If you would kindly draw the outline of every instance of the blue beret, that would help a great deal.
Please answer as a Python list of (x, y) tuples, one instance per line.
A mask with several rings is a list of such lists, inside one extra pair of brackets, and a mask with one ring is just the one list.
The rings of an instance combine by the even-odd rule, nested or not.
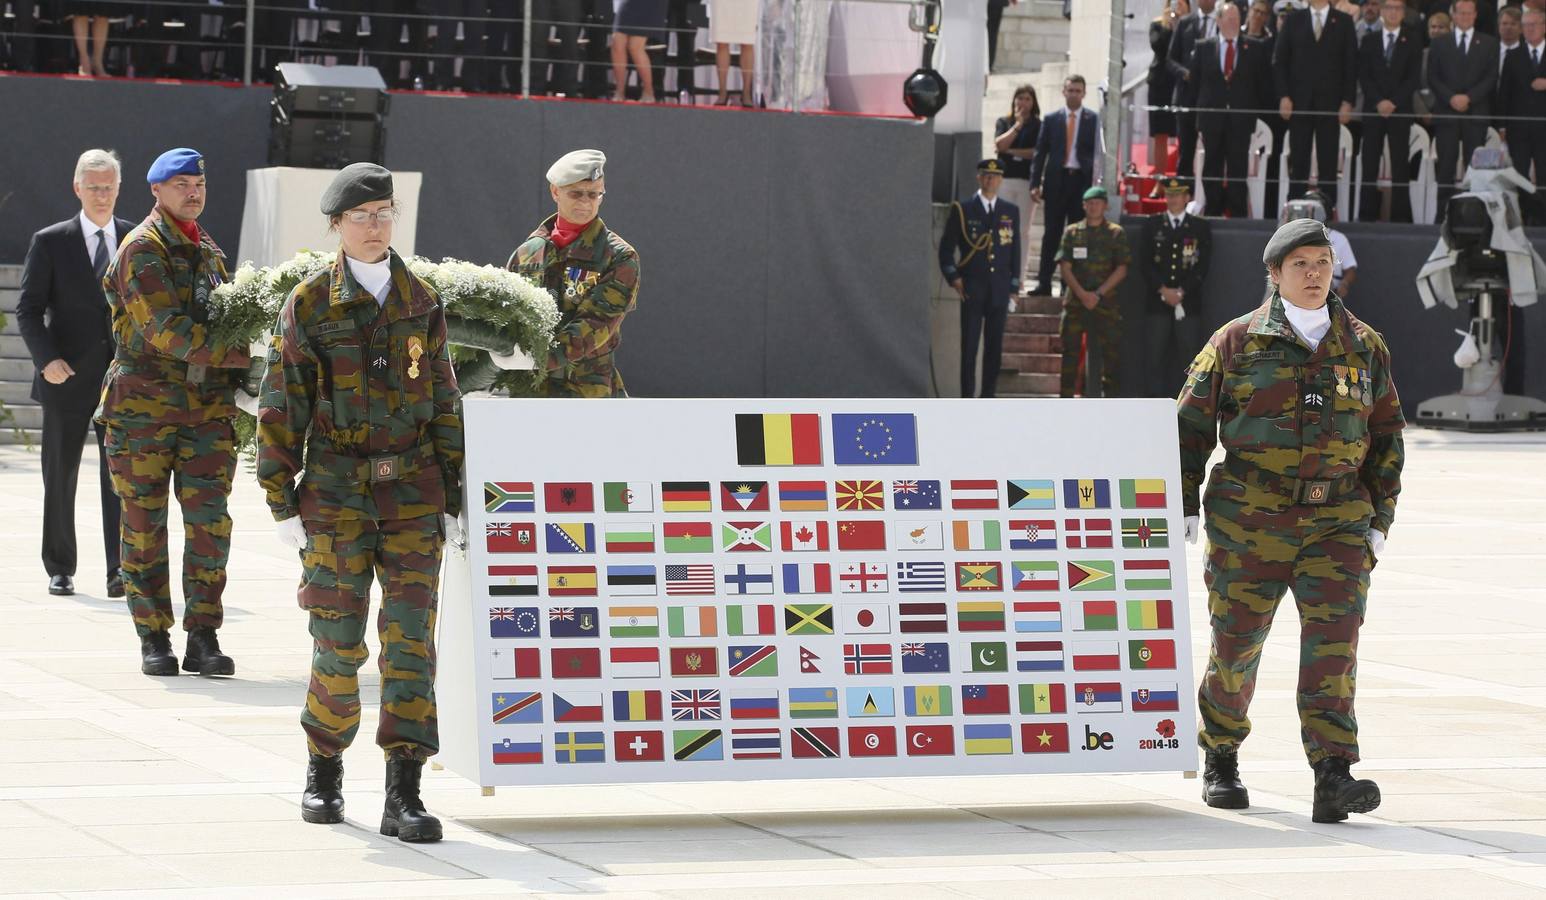
[(204, 159), (199, 152), (190, 148), (174, 148), (163, 153), (154, 161), (147, 172), (147, 183), (152, 185), (161, 183), (179, 175), (203, 175), (205, 167)]

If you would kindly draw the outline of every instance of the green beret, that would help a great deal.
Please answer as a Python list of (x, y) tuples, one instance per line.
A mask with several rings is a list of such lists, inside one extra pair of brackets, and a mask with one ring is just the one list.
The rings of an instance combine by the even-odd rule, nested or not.
[(1097, 185), (1089, 188), (1083, 193), (1082, 200), (1086, 201), (1094, 199), (1108, 200), (1108, 194), (1105, 187)]
[(1302, 218), (1288, 221), (1280, 226), (1266, 244), (1262, 259), (1264, 264), (1270, 268), (1279, 266), (1289, 253), (1298, 248), (1307, 246), (1316, 247), (1331, 247), (1329, 235), (1324, 225), (1314, 219)]
[(338, 172), (321, 197), (320, 208), (323, 214), (329, 216), (337, 215), (368, 202), (393, 199), (393, 182), (391, 172), (383, 167), (370, 162), (359, 162), (348, 165)]
[(550, 184), (556, 187), (561, 187), (581, 181), (603, 180), (606, 160), (605, 154), (598, 150), (590, 149), (581, 149), (566, 154), (554, 163), (547, 172), (546, 177)]

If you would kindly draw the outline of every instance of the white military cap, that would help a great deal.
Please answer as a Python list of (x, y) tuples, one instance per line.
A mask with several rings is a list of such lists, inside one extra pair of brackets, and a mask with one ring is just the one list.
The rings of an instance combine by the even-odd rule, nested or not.
[(553, 186), (560, 187), (582, 181), (597, 180), (604, 178), (605, 154), (598, 150), (590, 149), (574, 150), (561, 157), (551, 166), (546, 175), (547, 179)]

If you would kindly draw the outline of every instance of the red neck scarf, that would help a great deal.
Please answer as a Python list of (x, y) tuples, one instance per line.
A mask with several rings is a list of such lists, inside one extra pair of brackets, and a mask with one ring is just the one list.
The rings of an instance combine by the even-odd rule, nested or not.
[(165, 218), (169, 220), (187, 237), (190, 242), (199, 243), (199, 227), (196, 221), (185, 221), (180, 219), (163, 209), (162, 213)]
[(549, 238), (558, 248), (563, 248), (574, 242), (589, 225), (589, 223), (579, 224), (568, 221), (560, 215), (557, 219)]

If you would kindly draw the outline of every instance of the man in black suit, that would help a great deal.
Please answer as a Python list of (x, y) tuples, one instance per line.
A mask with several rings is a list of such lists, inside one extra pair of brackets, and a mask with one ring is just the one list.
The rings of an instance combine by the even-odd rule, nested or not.
[(1045, 115), (1037, 141), (1030, 179), (1032, 199), (1044, 206), (1044, 224), (1037, 294), (1050, 296), (1055, 259), (1066, 226), (1084, 218), (1083, 195), (1098, 177), (1104, 151), (1098, 114), (1082, 106), (1086, 85), (1084, 77), (1076, 74), (1065, 79), (1063, 89), (1066, 107)]
[(996, 397), (996, 381), (1001, 368), (1001, 349), (1010, 301), (1018, 291), (1021, 267), (1020, 214), (1017, 206), (997, 196), (1005, 172), (996, 157), (980, 161), (977, 167), (978, 192), (972, 197), (953, 205), (939, 247), (939, 262), (942, 274), (961, 299), (961, 396), (967, 398), (974, 397), (978, 340), (983, 341), (982, 397)]
[(1485, 142), (1491, 114), (1490, 107), (1498, 77), (1498, 40), (1476, 29), (1476, 0), (1455, 0), (1450, 11), (1454, 24), (1452, 36), (1434, 41), (1430, 48), (1428, 64), (1428, 83), (1436, 98), (1434, 126), (1437, 147), (1438, 213), (1442, 221), (1448, 199), (1456, 193), (1457, 165), (1468, 166), (1472, 152)]
[[(18, 325), (37, 369), (31, 396), (43, 406), (42, 458), (44, 501), (42, 556), (52, 595), (71, 595), (77, 562), (74, 517), (77, 476), (86, 432), (99, 401), (104, 375), (114, 353), (102, 277), (121, 240), (134, 224), (113, 215), (120, 183), (120, 163), (112, 152), (93, 148), (82, 154), (76, 165), (73, 187), (82, 207), (78, 215), (35, 233), (25, 260), (17, 312)], [(120, 571), (119, 502), (112, 489), (103, 444), (104, 428), (96, 426), (108, 597), (124, 596)]]
[(1207, 221), (1185, 211), (1190, 199), (1190, 185), (1174, 177), (1165, 183), (1166, 212), (1151, 216), (1137, 259), (1151, 299), (1144, 303), (1149, 385), (1159, 391), (1155, 396), (1174, 396), (1181, 386), (1182, 369), (1203, 342), (1202, 286), (1211, 260), (1211, 227)]
[(1191, 70), (1197, 42), (1213, 37), (1216, 33), (1215, 0), (1198, 0), (1196, 11), (1178, 22), (1169, 47), (1167, 65), (1175, 80), (1173, 103), (1184, 110), (1177, 113), (1178, 151), (1177, 174), (1184, 179), (1190, 180), (1194, 173), (1194, 158), (1199, 133), (1196, 113), (1191, 110), (1197, 106), (1199, 86)]
[(1226, 2), (1218, 14), (1218, 37), (1199, 42), (1192, 63), (1192, 81), (1198, 85), (1198, 123), (1205, 150), (1203, 170), (1207, 215), (1218, 216), (1226, 212), (1235, 219), (1247, 216), (1246, 182), (1249, 146), (1270, 76), (1269, 57), (1263, 45), (1240, 38), (1241, 14), (1236, 4)]
[(1312, 1), (1308, 8), (1289, 12), (1275, 43), (1273, 65), (1280, 117), (1289, 123), (1290, 196), (1299, 197), (1306, 190), (1311, 164), (1311, 147), (1314, 143), (1318, 185), (1329, 192), (1336, 181), (1340, 125), (1349, 123), (1356, 92), (1356, 45), (1354, 23), (1350, 16), (1330, 6), (1329, 0)]
[(1358, 72), (1363, 94), (1362, 198), (1359, 217), (1361, 221), (1377, 221), (1381, 212), (1377, 181), (1382, 154), (1389, 144), (1391, 195), (1390, 221), (1410, 223), (1412, 219), (1410, 200), (1409, 143), (1413, 98), (1420, 85), (1422, 41), (1416, 29), (1402, 25), (1407, 11), (1404, 0), (1383, 0), (1380, 10), (1381, 27), (1365, 35), (1360, 47)]
[[(1504, 64), (1501, 88), (1503, 111), (1508, 118), (1507, 129), (1509, 153), (1516, 170), (1529, 179), (1533, 162), (1536, 182), (1546, 178), (1546, 13), (1532, 8), (1522, 15), (1523, 39), (1520, 46), (1511, 51)], [(1541, 194), (1519, 196), (1526, 224), (1546, 224)]]

